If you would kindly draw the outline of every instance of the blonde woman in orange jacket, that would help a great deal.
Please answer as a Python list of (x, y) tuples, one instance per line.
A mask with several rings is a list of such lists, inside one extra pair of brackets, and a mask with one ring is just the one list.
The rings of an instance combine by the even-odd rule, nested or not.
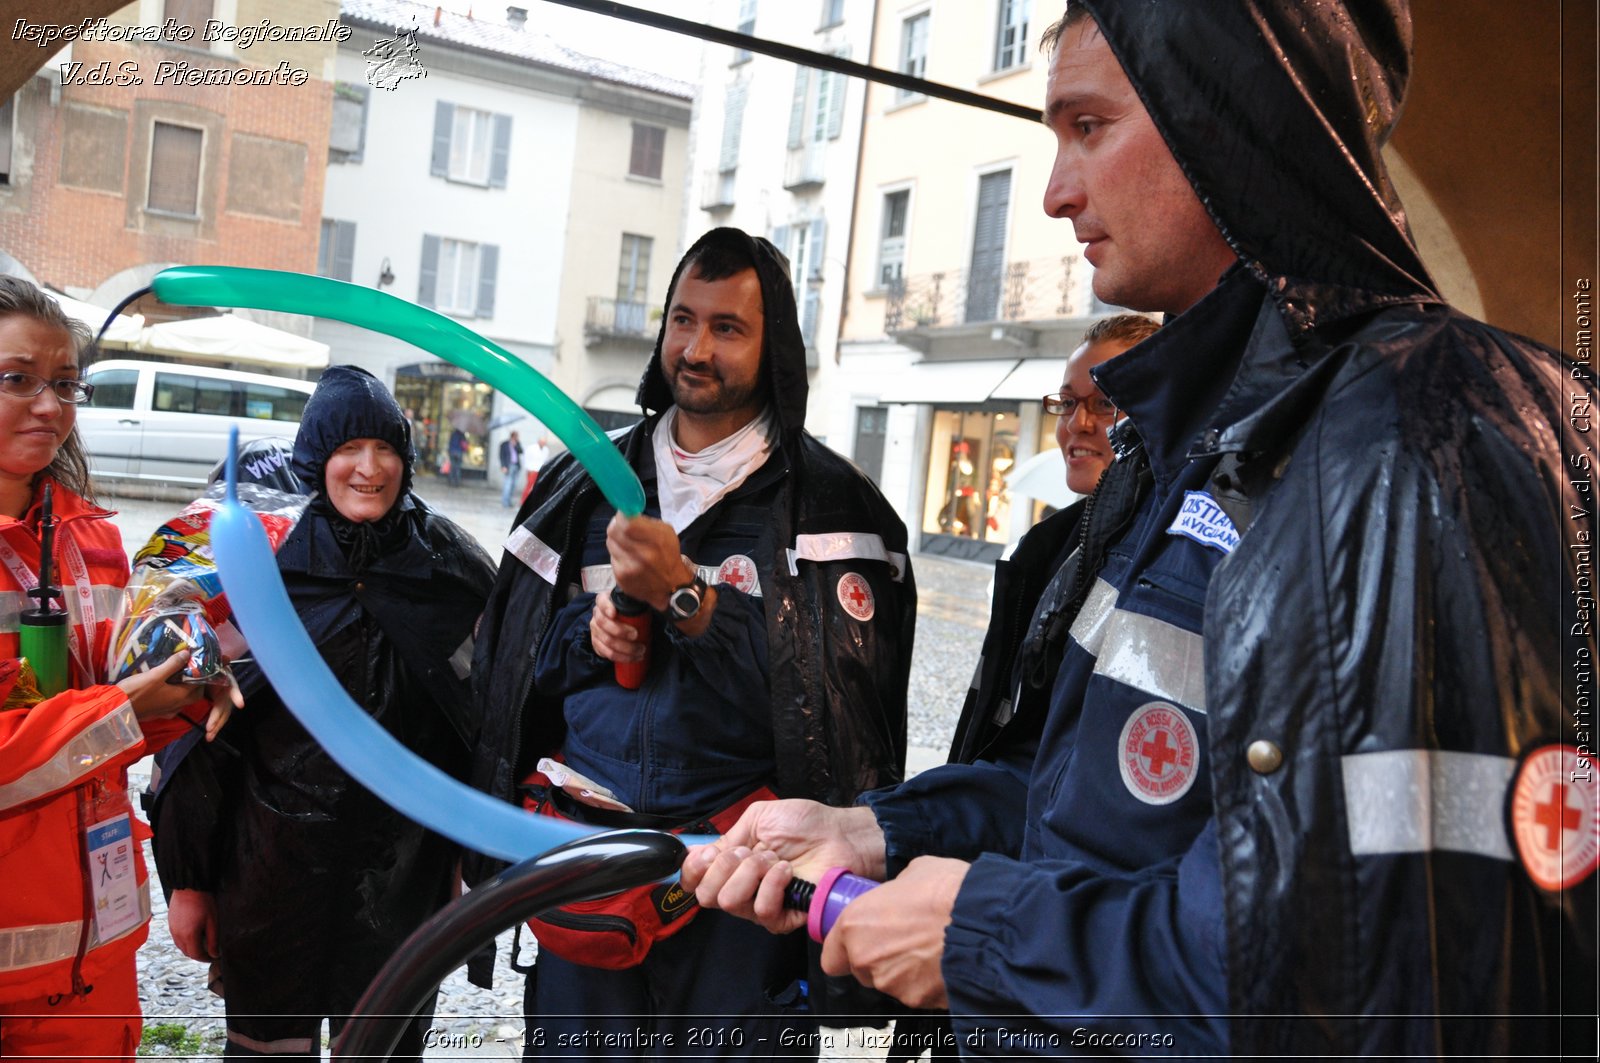
[(181, 652), (157, 668), (109, 686), (99, 682), (129, 564), (110, 513), (89, 502), (87, 464), (75, 428), (76, 408), (93, 390), (80, 382), (80, 354), (88, 337), (48, 296), (26, 281), (0, 276), (0, 661), (19, 657), (19, 615), (31, 602), (24, 592), (39, 582), (39, 506), (45, 485), (53, 484), (53, 510), (58, 519), (54, 561), (69, 613), (69, 689), (28, 707), (0, 710), (0, 1057), (132, 1058), (142, 1034), (134, 955), (147, 936), (150, 905), (141, 845), (149, 830), (132, 814), (126, 767), (194, 725), (215, 737), (238, 698), (231, 690), (211, 689), (212, 705), (196, 700), (193, 688), (166, 683), (187, 659)]

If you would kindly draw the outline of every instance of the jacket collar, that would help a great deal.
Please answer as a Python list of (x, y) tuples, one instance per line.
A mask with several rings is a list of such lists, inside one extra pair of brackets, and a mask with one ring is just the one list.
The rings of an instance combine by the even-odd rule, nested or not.
[(1091, 374), (1102, 391), (1128, 415), (1148, 451), (1153, 472), (1159, 484), (1169, 485), (1189, 458), (1191, 448), (1213, 421), (1241, 363), (1241, 357), (1265, 302), (1263, 288), (1250, 272), (1236, 267), (1226, 272), (1217, 287), (1184, 313), (1169, 320), (1158, 332), (1123, 354), (1092, 369)]

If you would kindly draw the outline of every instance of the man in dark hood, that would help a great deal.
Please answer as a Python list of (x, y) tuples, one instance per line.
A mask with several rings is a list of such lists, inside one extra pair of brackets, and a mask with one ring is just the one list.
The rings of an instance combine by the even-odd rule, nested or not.
[(702, 899), (783, 929), (794, 921), (775, 904), (789, 876), (835, 863), (888, 881), (844, 909), (822, 960), (912, 1004), (949, 1006), (964, 1054), (1108, 1052), (1265, 1056), (1593, 1054), (1597, 793), (1591, 753), (1593, 440), (1566, 417), (1566, 400), (1593, 404), (1592, 370), (1458, 314), (1442, 302), (1420, 260), (1379, 156), (1406, 89), (1411, 25), (1401, 2), (1075, 0), (1052, 30), (1046, 118), (1059, 146), (1044, 205), (1084, 242), (1100, 299), (1169, 315), (1159, 333), (1094, 371), (1095, 382), (1129, 419), (1113, 433), (1117, 453), (1079, 527), (1068, 593), (1028, 636), (1061, 647), (1059, 668), (1025, 680), (1001, 713), (962, 723), (981, 760), (935, 769), (846, 811), (787, 801), (753, 807), (721, 843), (690, 854), (684, 876)]
[[(564, 454), (542, 473), (521, 511), (481, 628), (476, 673), (486, 719), (473, 779), (481, 789), (534, 808), (607, 825), (688, 826), (773, 793), (836, 802), (903, 777), (905, 703), (915, 605), (904, 526), (867, 478), (803, 431), (807, 388), (804, 347), (786, 262), (768, 241), (722, 227), (697, 240), (674, 273), (658, 343), (638, 389), (646, 420), (615, 439), (646, 489), (646, 515), (628, 519), (614, 513), (580, 465)], [(815, 1053), (815, 1012), (828, 1005), (826, 979), (811, 977), (803, 935), (775, 936), (718, 912), (682, 915), (663, 898), (655, 930), (584, 931), (617, 923), (611, 909), (547, 913), (533, 924), (541, 947), (527, 987), (528, 1020), (545, 1034), (544, 1051), (635, 1053), (647, 1043), (665, 1053), (770, 1055), (782, 1042)], [(612, 591), (631, 599), (641, 626), (627, 625)]]

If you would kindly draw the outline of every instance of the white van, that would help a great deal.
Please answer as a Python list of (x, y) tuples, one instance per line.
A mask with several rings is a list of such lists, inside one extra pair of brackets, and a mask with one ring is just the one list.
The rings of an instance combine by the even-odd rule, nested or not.
[(214, 466), (225, 457), (231, 428), (239, 426), (241, 441), (271, 436), (294, 440), (305, 403), (315, 387), (314, 383), (209, 367), (131, 360), (104, 360), (87, 367), (83, 378), (96, 388), (90, 402), (79, 408), (76, 420), (87, 450), (92, 477), (103, 482), (138, 482), (162, 485), (203, 486)]

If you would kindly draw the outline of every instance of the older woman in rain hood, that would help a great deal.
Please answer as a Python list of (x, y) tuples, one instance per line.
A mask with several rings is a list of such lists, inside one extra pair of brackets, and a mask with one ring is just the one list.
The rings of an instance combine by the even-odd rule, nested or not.
[[(229, 734), (242, 755), (239, 763), (219, 763), (213, 750), (183, 762), (201, 784), (186, 795), (169, 795), (156, 818), (158, 867), (172, 898), (173, 938), (194, 959), (216, 959), (228, 1013), (228, 1056), (319, 1054), (321, 1018), (345, 1015), (397, 944), (449, 898), (455, 851), (447, 841), (402, 817), (345, 774), (282, 704), (257, 669), (239, 669), (250, 707), (249, 722)], [(410, 749), (452, 774), (463, 775), (475, 729), (466, 683), (472, 629), (493, 579), (493, 564), (467, 533), (432, 511), (410, 491), (414, 456), (407, 419), (383, 384), (361, 369), (341, 365), (327, 370), (306, 407), (294, 451), (294, 471), (313, 494), (304, 516), (276, 555), (297, 614), (348, 693)], [(423, 1022), (420, 1018), (398, 1051), (420, 1056)]]

